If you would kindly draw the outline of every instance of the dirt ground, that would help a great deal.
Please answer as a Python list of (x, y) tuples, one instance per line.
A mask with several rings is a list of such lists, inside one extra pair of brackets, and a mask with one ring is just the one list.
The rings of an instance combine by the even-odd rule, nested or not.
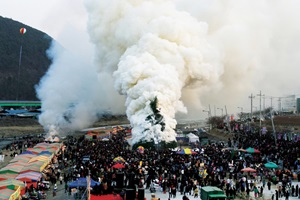
[[(0, 138), (2, 138), (27, 135), (32, 134), (40, 134), (45, 132), (43, 128), (39, 123), (37, 119), (27, 118), (12, 118), (8, 117), (6, 118), (0, 118)], [(300, 116), (276, 116), (274, 119), (274, 123), (277, 131), (286, 130), (293, 128), (297, 133), (300, 129)], [(97, 122), (92, 125), (92, 127), (96, 127), (103, 126), (112, 125), (129, 124), (129, 122), (125, 116), (113, 116), (109, 117), (103, 118)], [(225, 133), (217, 130), (212, 130), (208, 134), (209, 139), (216, 140), (226, 140), (234, 135), (229, 133)], [(262, 122), (262, 126), (266, 126), (270, 128), (271, 124), (271, 120)]]
[[(40, 125), (37, 119), (27, 118), (15, 118), (7, 117), (5, 118), (0, 118), (0, 137), (4, 138), (6, 137), (10, 137), (26, 135), (33, 134), (40, 134), (45, 132), (44, 128)], [(93, 124), (92, 127), (96, 127), (110, 125), (128, 124), (129, 123), (126, 117), (122, 116), (118, 117), (114, 117), (104, 118)]]

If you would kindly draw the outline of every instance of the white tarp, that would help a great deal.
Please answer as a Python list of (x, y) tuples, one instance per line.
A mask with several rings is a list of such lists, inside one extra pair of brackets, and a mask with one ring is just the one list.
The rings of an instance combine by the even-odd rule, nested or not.
[(187, 135), (189, 139), (190, 144), (191, 143), (199, 142), (199, 137), (192, 133), (190, 133)]
[(4, 162), (4, 159), (5, 155), (0, 155), (0, 162)]

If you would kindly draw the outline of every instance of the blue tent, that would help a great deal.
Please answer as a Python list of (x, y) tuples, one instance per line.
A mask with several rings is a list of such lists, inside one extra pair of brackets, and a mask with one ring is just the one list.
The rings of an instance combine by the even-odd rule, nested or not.
[[(80, 177), (82, 178), (79, 178), (75, 181), (68, 183), (68, 185), (70, 188), (83, 187), (87, 187), (87, 178), (86, 178)], [(100, 185), (100, 183), (95, 181), (92, 178), (91, 181), (90, 186), (93, 187), (96, 185)]]

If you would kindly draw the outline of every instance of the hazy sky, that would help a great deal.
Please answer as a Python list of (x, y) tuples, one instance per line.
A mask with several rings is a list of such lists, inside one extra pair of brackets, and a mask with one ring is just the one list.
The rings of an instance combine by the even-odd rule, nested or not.
[[(250, 101), (248, 97), (252, 92), (256, 97), (254, 101), (254, 106), (259, 108), (259, 99), (257, 95), (260, 90), (267, 96), (266, 105), (270, 106), (270, 97), (282, 96), (294, 94), (300, 94), (299, 81), (300, 47), (299, 43), (300, 27), (299, 1), (295, 0), (281, 1), (276, 0), (254, 1), (242, 0), (238, 1), (230, 0), (226, 1), (212, 0), (175, 0), (171, 1), (177, 9), (188, 13), (197, 20), (206, 24), (208, 30), (205, 37), (217, 50), (220, 55), (219, 61), (222, 65), (223, 73), (219, 75), (218, 81), (211, 85), (203, 85), (200, 92), (196, 92), (192, 88), (185, 88), (182, 98), (190, 113), (197, 107), (198, 113), (210, 105), (213, 112), (213, 106), (223, 108), (226, 104), (230, 114), (240, 112), (239, 106), (243, 107), (245, 112), (250, 111)], [(83, 4), (84, 0), (52, 0), (48, 1), (38, 0), (0, 0), (0, 15), (23, 23), (46, 33), (55, 39), (65, 47), (85, 56), (93, 48), (83, 48), (90, 45), (87, 31), (87, 23), (88, 13)], [(110, 0), (112, 1), (97, 0), (109, 4), (114, 1), (116, 5), (118, 1)], [(273, 105), (277, 106), (279, 99), (273, 99)], [(200, 97), (201, 103), (196, 100)], [(217, 115), (221, 112), (219, 108)]]
[(0, 0), (0, 16), (10, 18), (42, 31), (46, 33), (58, 41), (65, 46), (69, 45), (68, 39), (67, 34), (71, 40), (72, 32), (75, 34), (77, 32), (86, 33), (86, 27), (87, 15), (85, 7), (83, 5), (83, 0), (53, 0), (49, 1), (39, 0)]

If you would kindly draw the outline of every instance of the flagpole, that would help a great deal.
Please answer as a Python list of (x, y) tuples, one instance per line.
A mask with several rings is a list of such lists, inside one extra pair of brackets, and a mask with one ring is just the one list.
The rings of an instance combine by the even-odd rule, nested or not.
[(18, 70), (17, 85), (17, 95), (16, 99), (18, 102), (19, 98), (19, 92), (20, 78), (20, 71), (21, 67), (22, 55), (22, 44), (20, 47), (19, 63)]
[(88, 185), (87, 183), (88, 189), (87, 187), (88, 191), (87, 189), (88, 193), (87, 196), (87, 200), (90, 200), (90, 190), (91, 180), (90, 176), (90, 172), (88, 169)]

